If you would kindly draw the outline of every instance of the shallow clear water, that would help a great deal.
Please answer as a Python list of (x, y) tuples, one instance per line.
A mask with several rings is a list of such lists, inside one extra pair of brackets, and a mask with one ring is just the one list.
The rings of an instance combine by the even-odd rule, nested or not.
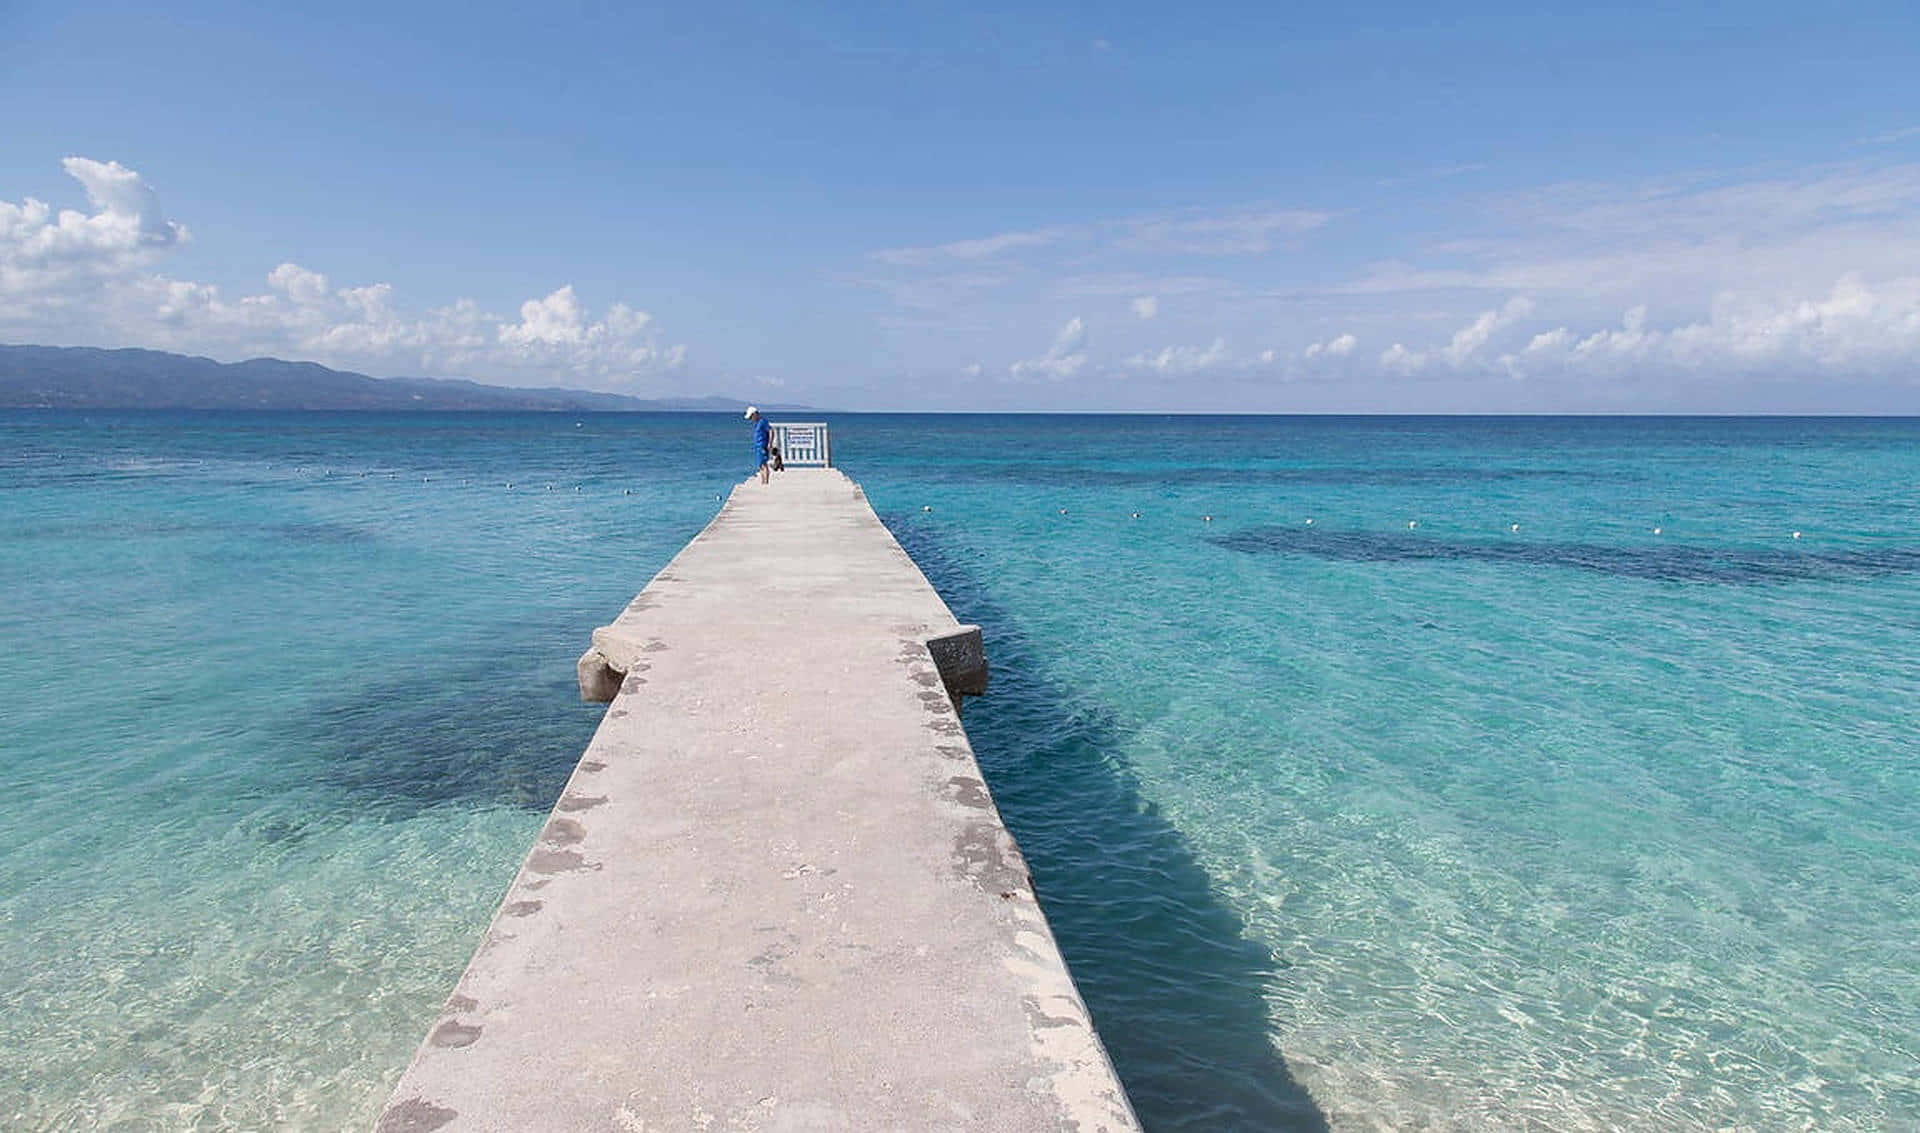
[[(836, 417), (834, 450), (960, 617), (986, 626), (995, 682), (966, 723), (1074, 972), (1149, 1128), (1898, 1128), (1920, 1123), (1920, 587), (1920, 422)], [(436, 1009), (598, 717), (571, 689), (581, 643), (710, 517), (748, 448), (738, 420), (684, 416), (0, 415), (0, 892), (0, 1123), (36, 1128), (350, 1127), (369, 1120)]]

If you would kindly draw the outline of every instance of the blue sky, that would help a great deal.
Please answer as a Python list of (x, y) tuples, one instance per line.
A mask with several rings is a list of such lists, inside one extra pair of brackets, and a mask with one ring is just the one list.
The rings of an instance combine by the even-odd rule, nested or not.
[(807, 402), (839, 408), (1304, 411), (1920, 411), (1920, 18), (1911, 5), (1346, 5), (1332, 6), (544, 5), (83, 5), (1, 2), (0, 341), (152, 346), (233, 359), (272, 353), (376, 373)]

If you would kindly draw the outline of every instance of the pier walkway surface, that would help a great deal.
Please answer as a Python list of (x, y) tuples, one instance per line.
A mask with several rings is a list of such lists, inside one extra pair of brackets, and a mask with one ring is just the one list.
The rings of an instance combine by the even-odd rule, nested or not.
[(977, 631), (960, 625), (845, 475), (833, 469), (797, 469), (737, 487), (713, 522), (647, 585), (581, 660), (582, 695), (612, 703), (457, 987), (394, 1092), (378, 1131), (909, 1130), (1134, 1130), (1138, 1126), (1054, 943), (1017, 847), (1002, 825), (958, 718), (959, 692), (985, 679)]

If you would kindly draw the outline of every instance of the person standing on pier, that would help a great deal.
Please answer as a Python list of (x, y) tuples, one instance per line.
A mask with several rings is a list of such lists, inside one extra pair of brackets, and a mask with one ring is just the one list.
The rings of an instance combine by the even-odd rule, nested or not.
[(750, 405), (745, 412), (745, 419), (755, 422), (754, 431), (754, 441), (757, 452), (757, 473), (760, 481), (763, 485), (769, 482), (771, 434), (770, 424), (756, 407)]

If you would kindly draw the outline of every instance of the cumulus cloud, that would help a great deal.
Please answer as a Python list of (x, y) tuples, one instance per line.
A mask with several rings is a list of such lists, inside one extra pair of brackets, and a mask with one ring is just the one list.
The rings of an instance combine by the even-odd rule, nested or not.
[(1644, 305), (1627, 309), (1617, 326), (1581, 335), (1562, 325), (1534, 335), (1523, 349), (1501, 361), (1521, 375), (1548, 375), (1570, 371), (1593, 375), (1639, 372), (1694, 374), (1769, 372), (1848, 378), (1895, 378), (1911, 384), (1920, 379), (1920, 279), (1909, 278), (1873, 287), (1854, 274), (1840, 278), (1825, 294), (1802, 298), (1774, 299), (1721, 295), (1707, 318), (1656, 330)]
[(45, 202), (27, 196), (18, 204), (0, 200), (0, 300), (18, 308), (36, 304), (57, 305), (67, 290), (147, 265), (167, 249), (187, 241), (187, 229), (163, 215), (151, 187), (135, 172), (115, 163), (70, 156), (63, 161), (64, 170), (81, 184), (92, 212), (53, 208)]
[(1482, 312), (1473, 322), (1457, 331), (1440, 355), (1443, 360), (1456, 367), (1464, 365), (1486, 346), (1495, 332), (1530, 314), (1533, 309), (1533, 301), (1523, 296), (1515, 296), (1499, 309)]
[(632, 390), (642, 379), (679, 370), (687, 348), (658, 342), (647, 313), (616, 302), (594, 315), (569, 284), (521, 305), (518, 319), (488, 313), (467, 298), (424, 312), (406, 310), (388, 282), (339, 287), (323, 273), (289, 261), (267, 272), (264, 292), (229, 299), (215, 285), (171, 278), (154, 270), (165, 253), (189, 239), (185, 227), (163, 215), (152, 188), (135, 172), (116, 163), (69, 157), (64, 169), (81, 184), (92, 212), (58, 210), (30, 197), (17, 204), (0, 200), (0, 334), (18, 339), (106, 345), (135, 344), (232, 357), (275, 353), (385, 374), (502, 378), (539, 384), (576, 383)]
[(1881, 381), (1920, 386), (1920, 276), (1874, 283), (1848, 273), (1823, 292), (1804, 296), (1727, 291), (1716, 296), (1706, 318), (1675, 320), (1662, 327), (1647, 303), (1626, 307), (1614, 325), (1581, 329), (1569, 324), (1523, 327), (1536, 308), (1531, 299), (1516, 296), (1501, 307), (1481, 312), (1442, 344), (1423, 349), (1396, 342), (1378, 357), (1379, 369), (1388, 374), (1446, 373), (1528, 379), (1623, 380), (1685, 378), (1718, 383), (1770, 377), (1814, 384), (1822, 380)]
[(1328, 341), (1311, 343), (1303, 352), (1302, 357), (1309, 359), (1324, 357), (1344, 357), (1352, 353), (1358, 342), (1356, 336), (1350, 333), (1344, 333)]
[(1057, 334), (1048, 351), (1040, 357), (1013, 362), (1008, 372), (1016, 379), (1035, 377), (1062, 380), (1075, 376), (1086, 364), (1088, 335), (1082, 319), (1076, 316), (1068, 321)]
[[(1538, 408), (1556, 404), (1543, 380), (1564, 373), (1572, 390), (1606, 374), (1622, 380), (1593, 386), (1621, 390), (1663, 372), (1738, 383), (1818, 382), (1824, 375), (1879, 375), (1883, 382), (1907, 382), (1920, 372), (1920, 349), (1907, 332), (1920, 266), (1920, 162), (1856, 155), (1843, 163), (1704, 171), (1651, 179), (1484, 188), (1463, 169), (1427, 170), (1419, 193), (1409, 190), (1369, 219), (1368, 263), (1354, 259), (1352, 248), (1316, 238), (1334, 223), (1335, 211), (1250, 204), (1101, 218), (962, 241), (894, 259), (895, 299), (928, 312), (913, 331), (947, 330), (964, 358), (981, 347), (977, 339), (1037, 306), (1105, 310), (1119, 317), (1113, 333), (1134, 336), (1122, 346), (1070, 352), (1085, 369), (1189, 373), (1215, 341), (1284, 343), (1208, 363), (1254, 382), (1295, 379), (1354, 390), (1357, 404), (1379, 403), (1366, 389), (1403, 391), (1397, 376), (1423, 374), (1434, 397), (1470, 389), (1481, 379), (1543, 378), (1524, 395)], [(1053, 372), (1058, 361), (1045, 356), (1021, 362), (1021, 373)]]
[(1128, 366), (1165, 375), (1183, 375), (1209, 370), (1228, 360), (1229, 356), (1225, 340), (1217, 337), (1208, 346), (1167, 346), (1156, 352), (1138, 354), (1128, 359)]
[(1381, 354), (1380, 365), (1386, 372), (1404, 375), (1411, 374), (1435, 365), (1444, 365), (1455, 370), (1465, 369), (1478, 358), (1495, 334), (1530, 314), (1534, 308), (1533, 301), (1524, 296), (1515, 296), (1500, 308), (1484, 311), (1454, 333), (1446, 345), (1432, 350), (1412, 350), (1397, 341)]

